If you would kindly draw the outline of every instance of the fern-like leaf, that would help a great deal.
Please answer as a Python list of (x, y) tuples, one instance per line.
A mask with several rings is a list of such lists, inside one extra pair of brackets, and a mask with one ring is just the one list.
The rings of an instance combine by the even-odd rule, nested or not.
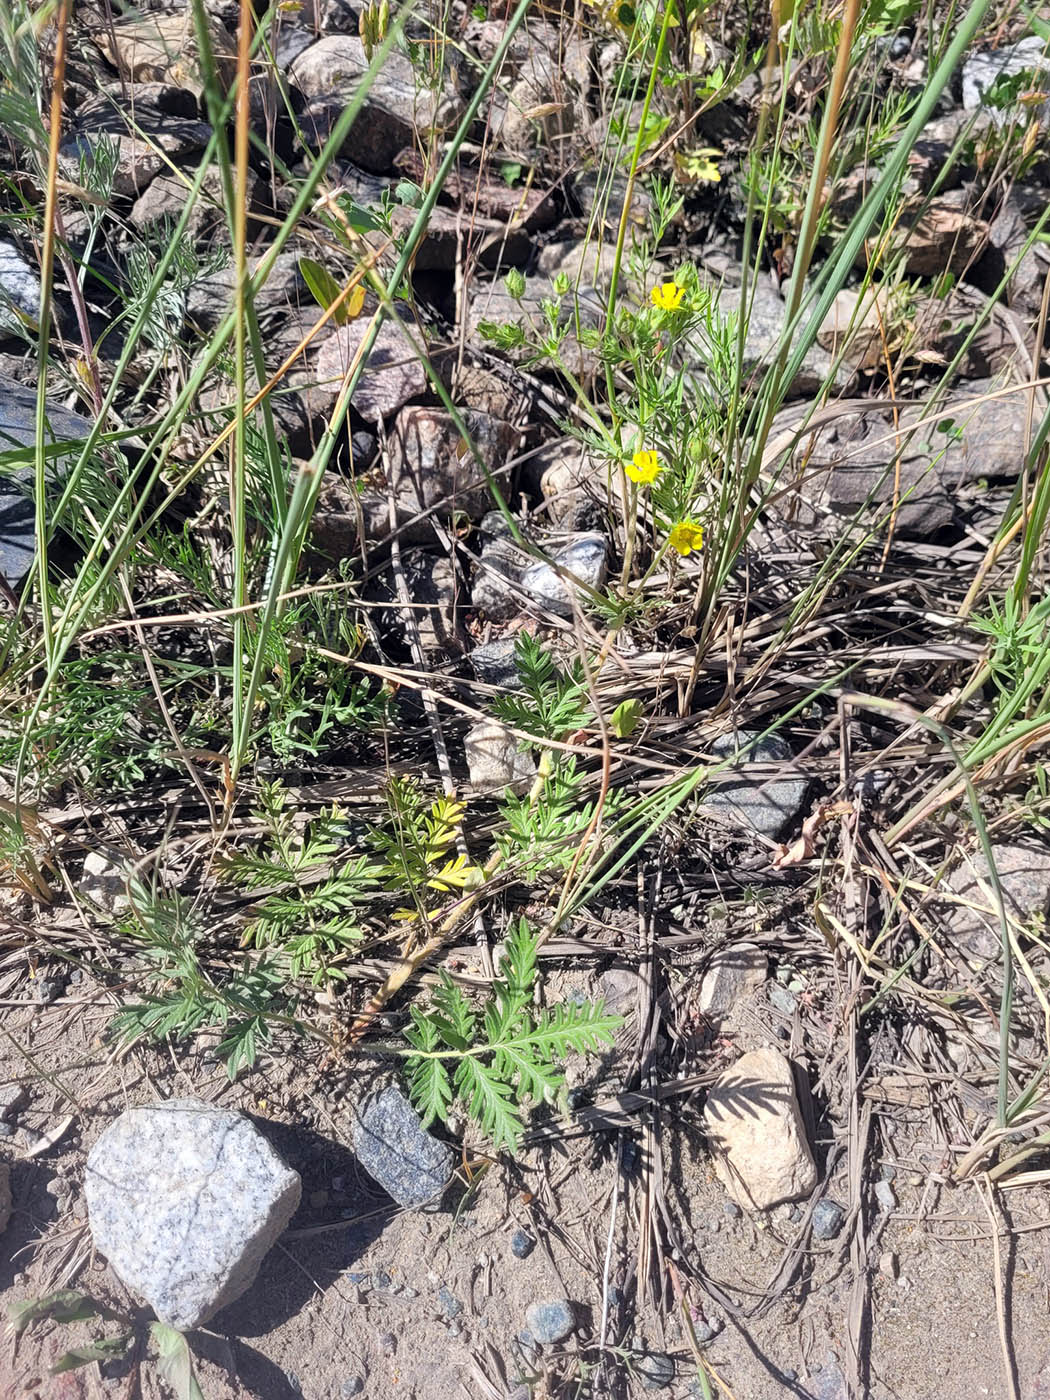
[(515, 1106), (512, 1087), (503, 1081), (493, 1069), (484, 1065), (478, 1057), (466, 1056), (460, 1060), (455, 1072), (455, 1085), (471, 1116), (498, 1150), (505, 1147), (514, 1152), (520, 1139), (523, 1125)]

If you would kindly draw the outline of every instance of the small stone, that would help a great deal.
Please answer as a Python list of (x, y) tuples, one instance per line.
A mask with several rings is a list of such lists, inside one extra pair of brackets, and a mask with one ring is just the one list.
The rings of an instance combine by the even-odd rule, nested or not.
[(730, 1195), (739, 1204), (760, 1210), (807, 1195), (816, 1183), (817, 1174), (797, 1099), (791, 1065), (778, 1049), (769, 1047), (747, 1053), (722, 1075), (709, 1092), (704, 1110), (704, 1121), (715, 1155), (715, 1168)]
[(391, 1332), (380, 1334), (379, 1341), (380, 1348), (385, 1356), (393, 1356), (397, 1348), (397, 1338), (395, 1334)]
[(893, 61), (901, 61), (910, 54), (914, 40), (912, 35), (905, 33), (894, 35), (890, 48), (890, 56)]
[(532, 1253), (536, 1243), (535, 1239), (524, 1230), (518, 1229), (513, 1233), (510, 1243), (511, 1252), (517, 1259), (525, 1259)]
[[(588, 534), (579, 536), (567, 545), (552, 552), (551, 557), (555, 564), (572, 575), (590, 590), (599, 591), (605, 582), (607, 567), (608, 542), (603, 535)], [(587, 607), (589, 600), (588, 593), (576, 588), (551, 565), (542, 562), (528, 566), (522, 575), (522, 585), (528, 594), (540, 605), (561, 616), (568, 618), (573, 616), (575, 595), (581, 607)]]
[(463, 1304), (450, 1291), (444, 1284), (438, 1291), (438, 1299), (445, 1316), (451, 1320), (460, 1316), (463, 1312)]
[(40, 1005), (50, 1005), (57, 1001), (62, 995), (64, 990), (64, 983), (61, 978), (36, 976), (31, 980), (31, 987), (34, 1000)]
[(513, 638), (501, 638), (489, 641), (475, 648), (470, 654), (470, 663), (478, 680), (502, 690), (520, 690), (520, 680), (515, 662), (516, 643)]
[(359, 1375), (353, 1375), (344, 1379), (340, 1387), (340, 1400), (352, 1400), (363, 1393), (365, 1386), (365, 1379)]
[(45, 1186), (45, 1192), (58, 1202), (66, 1201), (73, 1193), (73, 1185), (68, 1179), (62, 1176), (56, 1176), (48, 1181)]
[(378, 1269), (372, 1275), (372, 1285), (374, 1289), (381, 1291), (390, 1291), (393, 1281), (390, 1274), (386, 1270)]
[(5, 239), (0, 239), (0, 336), (19, 334), (27, 326), (23, 316), (34, 320), (39, 311), (41, 290), (38, 272), (27, 262), (13, 243)]
[(174, 1100), (127, 1110), (104, 1131), (88, 1154), (85, 1187), (93, 1242), (128, 1288), (145, 1298), (162, 1321), (183, 1331), (198, 1327), (249, 1288), (268, 1249), (285, 1228), (300, 1202), (300, 1175), (287, 1167), (250, 1121), (239, 1114), (198, 1100)]
[(511, 784), (529, 781), (535, 777), (536, 765), (529, 753), (521, 751), (518, 740), (504, 725), (492, 720), (484, 720), (472, 726), (465, 736), (464, 744), (471, 786), (478, 793), (502, 792)]
[[(393, 414), (426, 388), (426, 376), (422, 365), (396, 322), (384, 321), (358, 380), (352, 399), (353, 407), (367, 423), (377, 423)], [(311, 411), (321, 413), (333, 408), (343, 381), (369, 330), (369, 318), (362, 317), (338, 328), (325, 340), (318, 355), (315, 374), (307, 398)]]
[(573, 1306), (567, 1299), (556, 1299), (532, 1304), (526, 1309), (526, 1323), (529, 1331), (536, 1342), (542, 1345), (556, 1344), (566, 1339), (575, 1328), (575, 1316)]
[(899, 1269), (899, 1263), (898, 1256), (893, 1251), (885, 1251), (880, 1254), (879, 1263), (879, 1271), (886, 1277), (892, 1280), (897, 1280)]
[(298, 1375), (295, 1371), (289, 1370), (285, 1370), (284, 1374), (289, 1387), (296, 1395), (302, 1395), (302, 1385)]
[(880, 1209), (884, 1214), (889, 1214), (896, 1209), (897, 1203), (895, 1194), (888, 1180), (879, 1180), (875, 1186), (875, 1196)]
[(797, 998), (788, 988), (778, 981), (773, 980), (768, 987), (767, 994), (770, 1004), (778, 1011), (787, 1016), (793, 1016), (797, 1007)]
[(423, 1130), (415, 1110), (396, 1086), (390, 1085), (371, 1098), (355, 1115), (353, 1130), (354, 1147), (362, 1167), (402, 1206), (418, 1207), (437, 1200), (443, 1192), (452, 1174), (453, 1158), (451, 1149)]
[(665, 1353), (648, 1353), (634, 1360), (633, 1367), (645, 1390), (658, 1390), (670, 1386), (675, 1378), (676, 1368), (673, 1358)]
[(739, 1219), (742, 1215), (741, 1207), (734, 1201), (730, 1200), (726, 1200), (723, 1204), (723, 1213), (731, 1219)]
[[(952, 904), (947, 916), (953, 934), (965, 956), (979, 963), (993, 962), (1001, 957), (1001, 930), (987, 864), (981, 851), (966, 856), (949, 874), (946, 885), (959, 902)], [(1050, 848), (1036, 841), (1018, 842), (994, 844), (992, 854), (1002, 890), (1007, 918), (1024, 926), (1034, 916), (1045, 915), (1050, 907)]]
[(107, 913), (113, 915), (122, 913), (128, 909), (129, 901), (126, 891), (125, 872), (115, 863), (99, 852), (89, 852), (84, 861), (83, 874), (77, 886), (78, 893), (91, 901)]
[[(770, 839), (776, 839), (797, 814), (806, 795), (808, 780), (791, 769), (779, 774), (772, 771), (753, 772), (754, 765), (762, 765), (763, 771), (771, 764), (786, 765), (794, 758), (790, 746), (777, 735), (769, 735), (748, 750), (747, 756), (713, 779), (715, 785), (703, 798), (704, 807), (722, 817), (728, 817)], [(755, 739), (755, 733), (742, 731), (737, 735), (727, 734), (713, 741), (709, 749), (716, 759), (726, 759)]]
[(25, 1085), (16, 1081), (0, 1086), (0, 1120), (6, 1120), (13, 1117), (28, 1101), (28, 1091)]
[(835, 1238), (841, 1230), (845, 1217), (845, 1208), (827, 1197), (817, 1203), (812, 1216), (812, 1232), (815, 1239), (826, 1241)]
[(704, 1320), (698, 1320), (693, 1325), (693, 1331), (698, 1345), (704, 1345), (714, 1340), (720, 1334), (721, 1328), (720, 1323)]
[(701, 1014), (712, 1020), (720, 1020), (765, 982), (768, 956), (753, 943), (741, 942), (719, 950), (709, 961), (700, 984), (698, 1007)]

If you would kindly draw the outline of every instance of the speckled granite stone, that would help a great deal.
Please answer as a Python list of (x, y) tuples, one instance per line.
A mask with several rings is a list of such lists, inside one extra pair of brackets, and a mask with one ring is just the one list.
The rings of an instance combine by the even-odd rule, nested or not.
[(300, 1175), (286, 1166), (253, 1125), (240, 1114), (195, 1100), (173, 1100), (127, 1110), (105, 1130), (88, 1155), (85, 1188), (91, 1230), (95, 1244), (128, 1288), (145, 1299), (163, 1322), (185, 1331), (202, 1324), (249, 1288), (266, 1253), (287, 1225), (300, 1200)]
[(355, 1115), (353, 1129), (354, 1148), (361, 1166), (403, 1207), (419, 1207), (439, 1198), (451, 1176), (453, 1157), (449, 1147), (433, 1138), (422, 1128), (418, 1115), (397, 1087), (391, 1084), (362, 1105)]

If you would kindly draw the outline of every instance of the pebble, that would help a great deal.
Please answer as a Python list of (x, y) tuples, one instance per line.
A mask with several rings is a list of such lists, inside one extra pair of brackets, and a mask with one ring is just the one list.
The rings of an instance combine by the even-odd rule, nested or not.
[(741, 1217), (742, 1213), (741, 1207), (736, 1203), (727, 1199), (723, 1204), (723, 1213), (731, 1219), (737, 1219)]
[(14, 1116), (20, 1108), (24, 1107), (28, 1099), (28, 1092), (24, 1085), (16, 1082), (0, 1086), (0, 1119), (7, 1119)]
[(875, 1185), (875, 1194), (877, 1202), (881, 1211), (887, 1214), (891, 1213), (897, 1206), (897, 1201), (889, 1181), (881, 1180)]
[(675, 1363), (672, 1357), (663, 1353), (648, 1353), (635, 1360), (634, 1368), (641, 1381), (643, 1388), (647, 1390), (663, 1389), (672, 1384), (676, 1373)]
[(390, 1290), (392, 1283), (392, 1279), (390, 1274), (384, 1270), (376, 1270), (372, 1276), (372, 1285), (374, 1289), (382, 1291)]
[(519, 1259), (525, 1259), (532, 1253), (536, 1243), (535, 1239), (523, 1230), (517, 1229), (511, 1237), (510, 1246), (512, 1254)]
[(792, 1016), (797, 1008), (797, 998), (789, 989), (776, 981), (772, 981), (768, 987), (767, 993), (770, 1004), (778, 1011), (787, 1016)]
[(463, 1313), (463, 1303), (455, 1297), (445, 1285), (438, 1290), (438, 1298), (445, 1316), (452, 1320), (458, 1317)]
[(64, 988), (63, 979), (57, 978), (38, 977), (33, 979), (32, 986), (34, 1000), (41, 1005), (50, 1005), (57, 1001), (62, 995)]
[(397, 1338), (392, 1332), (382, 1333), (379, 1339), (379, 1345), (384, 1355), (391, 1356), (396, 1352), (397, 1344)]
[(302, 1385), (297, 1373), (291, 1370), (286, 1370), (284, 1374), (289, 1387), (296, 1395), (302, 1395)]
[(812, 1215), (812, 1231), (815, 1239), (827, 1241), (836, 1237), (841, 1230), (845, 1217), (845, 1209), (838, 1203), (833, 1200), (825, 1198), (818, 1202)]
[(526, 1324), (535, 1341), (541, 1344), (555, 1344), (566, 1339), (576, 1326), (573, 1305), (567, 1299), (555, 1299), (531, 1304), (526, 1311)]
[(892, 60), (899, 61), (906, 57), (910, 54), (913, 43), (913, 36), (906, 33), (900, 33), (895, 36), (890, 47), (890, 56)]
[(697, 1344), (704, 1345), (715, 1339), (721, 1330), (721, 1325), (716, 1321), (697, 1320), (692, 1327)]
[(352, 1400), (363, 1393), (365, 1384), (364, 1378), (358, 1374), (344, 1378), (339, 1391), (340, 1400)]

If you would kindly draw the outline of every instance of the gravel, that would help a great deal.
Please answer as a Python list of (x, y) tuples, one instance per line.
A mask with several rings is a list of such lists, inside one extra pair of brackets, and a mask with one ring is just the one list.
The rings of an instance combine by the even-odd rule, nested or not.
[(832, 1199), (822, 1199), (815, 1207), (812, 1218), (812, 1230), (814, 1239), (827, 1241), (833, 1239), (840, 1233), (845, 1217), (845, 1208)]
[(526, 1324), (535, 1341), (540, 1344), (555, 1344), (564, 1340), (570, 1335), (575, 1326), (575, 1316), (573, 1306), (566, 1298), (532, 1303), (526, 1310)]
[(532, 1253), (536, 1243), (535, 1239), (524, 1230), (518, 1229), (513, 1233), (510, 1243), (511, 1252), (517, 1259), (525, 1259)]

